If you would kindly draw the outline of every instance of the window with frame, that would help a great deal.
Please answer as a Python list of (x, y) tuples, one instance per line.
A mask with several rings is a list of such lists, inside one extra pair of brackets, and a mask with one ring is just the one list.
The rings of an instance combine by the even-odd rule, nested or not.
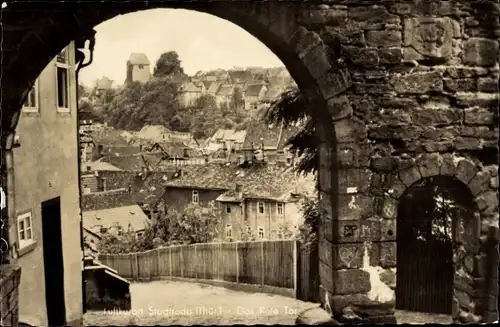
[(70, 112), (69, 97), (69, 62), (68, 49), (64, 48), (61, 53), (57, 55), (56, 64), (57, 76), (56, 74), (57, 86), (57, 103), (58, 111), (66, 112)]
[(258, 230), (258, 236), (260, 239), (264, 239), (265, 235), (264, 234), (264, 228), (260, 227)]
[(277, 215), (282, 216), (284, 215), (284, 207), (282, 203), (278, 203), (277, 206)]
[(226, 238), (232, 238), (232, 227), (229, 223), (227, 226), (226, 224), (225, 235), (226, 233)]
[(194, 190), (193, 192), (192, 190), (192, 203), (199, 203), (199, 195), (198, 191)]
[(27, 97), (23, 106), (23, 111), (32, 112), (38, 112), (38, 80), (36, 80), (34, 84), (28, 93)]
[(244, 213), (244, 208), (242, 203), (240, 206), (240, 214), (243, 215)]
[(231, 213), (231, 205), (230, 204), (226, 204), (226, 213), (229, 213), (227, 214)]
[(264, 203), (262, 202), (258, 202), (258, 213), (260, 214), (264, 214), (265, 210), (264, 207)]
[(33, 243), (34, 243), (33, 233), (32, 226), (32, 216), (30, 212), (23, 214), (19, 215), (17, 219), (18, 237), (19, 248), (21, 249)]

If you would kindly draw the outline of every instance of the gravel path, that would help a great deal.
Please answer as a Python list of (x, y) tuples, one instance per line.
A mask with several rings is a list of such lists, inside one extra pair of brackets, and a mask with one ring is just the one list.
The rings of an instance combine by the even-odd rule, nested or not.
[(157, 281), (146, 283), (135, 283), (130, 286), (132, 302), (132, 311), (87, 312), (84, 316), (84, 326), (132, 325), (191, 325), (195, 324), (202, 325), (215, 324), (219, 325), (242, 324), (274, 324), (293, 325), (299, 313), (306, 309), (318, 306), (318, 304), (309, 303), (286, 297), (261, 293), (249, 293), (229, 290), (224, 288), (200, 284), (171, 281)]

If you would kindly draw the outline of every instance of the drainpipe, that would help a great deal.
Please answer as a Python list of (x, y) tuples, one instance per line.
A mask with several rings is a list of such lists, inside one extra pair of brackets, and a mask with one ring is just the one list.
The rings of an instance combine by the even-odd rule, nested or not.
[(13, 153), (11, 148), (9, 149), (2, 149), (3, 173), (2, 189), (5, 193), (6, 200), (5, 203), (5, 207), (2, 211), (2, 213), (7, 213), (2, 215), (2, 244), (2, 248), (7, 245), (7, 250), (1, 253), (1, 264), (8, 264), (12, 261), (14, 253), (13, 245), (10, 241), (10, 228), (15, 219), (15, 185), (14, 172)]

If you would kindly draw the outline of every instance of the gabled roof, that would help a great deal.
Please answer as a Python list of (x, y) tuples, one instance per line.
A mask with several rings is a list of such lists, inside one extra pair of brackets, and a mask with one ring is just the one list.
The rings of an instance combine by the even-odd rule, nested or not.
[(260, 84), (252, 84), (248, 86), (245, 91), (245, 96), (248, 97), (256, 97), (260, 95), (260, 93), (265, 86), (266, 85)]
[(114, 129), (109, 127), (104, 127), (106, 128), (102, 128), (94, 130), (90, 133), (95, 144), (101, 145), (112, 146), (127, 146), (128, 144), (127, 140), (121, 135), (123, 131)]
[(221, 85), (219, 89), (216, 94), (216, 95), (221, 96), (230, 96), (232, 93), (234, 89), (234, 87), (233, 85), (229, 85), (225, 84), (227, 85)]
[(280, 96), (285, 90), (285, 88), (283, 87), (271, 86), (267, 91), (262, 99), (262, 101), (268, 102), (272, 102), (280, 97)]
[(217, 94), (218, 91), (222, 84), (218, 82), (211, 82), (210, 86), (207, 89), (207, 93), (214, 95)]
[(128, 62), (133, 65), (149, 65), (150, 63), (149, 59), (147, 57), (144, 53), (131, 53)]
[(244, 149), (260, 149), (263, 143), (265, 148), (277, 148), (279, 141), (281, 129), (281, 124), (276, 125), (268, 124), (259, 120), (257, 121), (247, 128), (247, 132), (243, 146)]
[(105, 209), (92, 211), (84, 211), (82, 214), (83, 225), (85, 229), (89, 230), (95, 233), (99, 233), (101, 227), (110, 228), (118, 224), (126, 230), (130, 227), (135, 231), (139, 231), (144, 230), (148, 221), (148, 217), (147, 216), (138, 205), (132, 205), (130, 206), (125, 206)]
[(247, 168), (243, 168), (236, 164), (209, 163), (203, 166), (194, 167), (184, 170), (182, 176), (167, 183), (167, 188), (178, 187), (197, 189), (208, 189), (234, 191), (236, 183), (240, 185), (244, 196), (248, 198), (277, 199), (289, 193), (315, 193), (315, 181), (314, 176), (310, 175), (305, 177), (298, 174), (290, 168), (279, 165), (257, 165)]
[(254, 79), (253, 75), (250, 71), (246, 70), (234, 70), (228, 72), (232, 83), (242, 83), (246, 82), (247, 83), (251, 83)]

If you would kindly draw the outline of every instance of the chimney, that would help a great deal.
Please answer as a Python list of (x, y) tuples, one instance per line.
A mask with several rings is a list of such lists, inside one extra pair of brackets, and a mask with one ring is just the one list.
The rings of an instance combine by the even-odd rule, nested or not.
[(236, 183), (235, 186), (235, 191), (239, 193), (242, 192), (242, 185), (238, 183)]

